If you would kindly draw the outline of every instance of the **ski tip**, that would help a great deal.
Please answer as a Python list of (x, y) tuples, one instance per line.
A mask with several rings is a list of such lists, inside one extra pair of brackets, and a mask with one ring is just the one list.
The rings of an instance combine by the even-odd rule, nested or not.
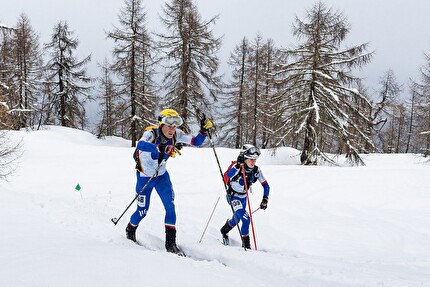
[(170, 253), (175, 254), (182, 257), (187, 257), (186, 255), (181, 249), (177, 248), (173, 250), (166, 250), (166, 252)]

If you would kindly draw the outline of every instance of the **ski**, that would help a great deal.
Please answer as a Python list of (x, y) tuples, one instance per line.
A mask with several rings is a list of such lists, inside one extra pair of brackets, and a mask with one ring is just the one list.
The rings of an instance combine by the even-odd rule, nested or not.
[(151, 248), (145, 244), (140, 241), (139, 242), (138, 240), (134, 242), (135, 244), (144, 248), (150, 251), (157, 251), (156, 249), (152, 248)]
[(222, 245), (226, 246), (230, 246), (230, 240), (227, 238), (228, 239), (222, 238), (222, 240), (218, 238), (217, 237), (217, 241), (221, 243)]
[[(135, 240), (135, 244), (144, 248), (147, 250), (152, 251), (162, 251), (162, 250), (147, 246), (147, 244), (145, 244), (142, 242), (137, 240), (136, 242)], [(174, 250), (166, 250), (167, 253), (170, 253), (175, 254), (182, 257), (188, 257), (181, 249), (177, 248)]]
[(230, 245), (230, 241), (228, 237), (227, 238), (223, 237), (222, 240), (222, 244), (226, 246), (229, 246)]
[(188, 257), (185, 254), (181, 249), (177, 248), (175, 249), (167, 250), (168, 254), (169, 253), (175, 254), (182, 257)]

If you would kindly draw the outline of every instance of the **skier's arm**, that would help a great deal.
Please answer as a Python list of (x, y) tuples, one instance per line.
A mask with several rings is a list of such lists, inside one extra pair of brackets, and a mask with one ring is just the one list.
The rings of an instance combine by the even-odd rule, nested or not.
[(232, 178), (240, 172), (240, 164), (237, 169), (237, 165), (233, 165), (227, 172), (227, 176), (230, 180)]
[(206, 134), (205, 134), (200, 131), (199, 132), (196, 136), (192, 137), (191, 144), (191, 145), (196, 146), (201, 146), (206, 138)]
[(152, 143), (154, 136), (152, 132), (150, 131), (145, 131), (142, 137), (137, 144), (136, 148), (141, 151), (155, 153), (159, 153), (158, 145)]
[(150, 152), (159, 152), (158, 147), (158, 145), (143, 141), (139, 141), (137, 145), (137, 149), (141, 151)]
[(203, 117), (200, 122), (200, 129), (197, 135), (193, 136), (189, 135), (185, 135), (181, 130), (177, 130), (178, 140), (178, 142), (181, 142), (192, 145), (197, 147), (202, 145), (207, 136), (208, 132), (209, 129), (213, 128), (213, 124), (211, 120), (206, 118), (203, 114)]
[(268, 183), (266, 182), (268, 181), (265, 181), (261, 183), (263, 187), (263, 195), (268, 197), (268, 196), (270, 192), (270, 187)]
[(197, 147), (203, 144), (203, 143), (206, 138), (206, 134), (204, 134), (200, 132), (195, 136), (188, 135), (183, 132), (184, 131), (178, 130), (177, 131), (177, 136), (178, 142), (180, 142), (195, 146)]
[(263, 187), (263, 195), (267, 197), (269, 196), (270, 191), (270, 187), (261, 170), (260, 168), (259, 170), (259, 174), (258, 179), (261, 184)]

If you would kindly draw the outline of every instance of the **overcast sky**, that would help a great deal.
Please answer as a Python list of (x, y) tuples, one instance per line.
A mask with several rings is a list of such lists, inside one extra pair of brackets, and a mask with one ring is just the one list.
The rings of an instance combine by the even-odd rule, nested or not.
[[(351, 31), (345, 43), (352, 45), (358, 45), (366, 42), (370, 42), (370, 49), (376, 52), (372, 62), (361, 71), (357, 71), (355, 74), (366, 78), (366, 85), (371, 89), (377, 89), (380, 77), (389, 69), (393, 69), (399, 83), (406, 85), (409, 78), (417, 79), (420, 66), (425, 64), (424, 53), (430, 54), (430, 0), (324, 0), (328, 7), (342, 12), (351, 25)], [(92, 62), (89, 68), (91, 76), (97, 76), (96, 62), (103, 62), (104, 57), (110, 57), (112, 42), (106, 39), (105, 31), (111, 31), (113, 26), (117, 24), (117, 15), (124, 1), (120, 0), (75, 0), (71, 1), (59, 0), (0, 0), (0, 24), (14, 25), (20, 13), (24, 12), (29, 16), (32, 26), (40, 35), (41, 42), (48, 42), (55, 24), (60, 20), (68, 20), (70, 30), (74, 31), (80, 42), (78, 53), (82, 57), (92, 53)], [(272, 38), (278, 47), (292, 47), (298, 42), (293, 38), (291, 28), (296, 16), (305, 21), (305, 12), (311, 8), (317, 1), (309, 0), (200, 0), (196, 2), (204, 20), (216, 15), (220, 17), (214, 29), (217, 36), (223, 36), (223, 45), (219, 55), (222, 62), (221, 71), (226, 70), (226, 62), (230, 53), (245, 35), (250, 41), (259, 33), (265, 38)], [(162, 5), (167, 1), (159, 0), (142, 1), (147, 11), (149, 31), (164, 31), (158, 19)]]

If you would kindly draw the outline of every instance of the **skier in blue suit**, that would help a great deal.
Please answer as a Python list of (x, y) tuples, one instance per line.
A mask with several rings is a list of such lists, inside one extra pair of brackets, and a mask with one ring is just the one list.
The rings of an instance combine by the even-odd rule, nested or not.
[[(184, 123), (182, 119), (176, 111), (172, 109), (166, 109), (160, 112), (158, 120), (159, 126), (153, 126), (146, 130), (143, 134), (137, 145), (135, 153), (137, 184), (136, 182), (137, 204), (137, 210), (132, 214), (126, 229), (126, 235), (129, 240), (136, 241), (136, 230), (140, 222), (147, 214), (150, 204), (151, 193), (154, 187), (160, 197), (165, 210), (165, 224), (166, 238), (165, 247), (168, 252), (180, 254), (182, 253), (176, 245), (176, 215), (174, 201), (174, 193), (169, 174), (166, 169), (165, 161), (169, 157), (175, 157), (183, 143), (194, 146), (198, 146), (202, 145), (206, 137), (208, 129), (213, 127), (212, 122), (204, 117), (201, 121), (200, 132), (195, 136), (187, 135), (182, 130), (176, 129)], [(148, 184), (148, 182), (155, 173), (155, 175)], [(148, 185), (142, 190), (146, 183)]]
[[(228, 180), (227, 199), (228, 203), (232, 205), (234, 212), (233, 217), (227, 221), (220, 231), (222, 235), (224, 244), (229, 246), (229, 241), (228, 232), (240, 221), (243, 223), (240, 231), (242, 238), (242, 246), (247, 249), (250, 249), (250, 243), (249, 230), (250, 218), (248, 212), (246, 211), (247, 199), (247, 194), (245, 188), (245, 180), (246, 180), (247, 189), (258, 180), (263, 185), (263, 198), (260, 204), (260, 209), (265, 210), (267, 207), (270, 188), (260, 168), (255, 164), (260, 154), (260, 150), (256, 147), (250, 144), (245, 144), (242, 148), (236, 163), (232, 165), (226, 173)], [(245, 173), (245, 178), (244, 178), (242, 170), (243, 165)]]

